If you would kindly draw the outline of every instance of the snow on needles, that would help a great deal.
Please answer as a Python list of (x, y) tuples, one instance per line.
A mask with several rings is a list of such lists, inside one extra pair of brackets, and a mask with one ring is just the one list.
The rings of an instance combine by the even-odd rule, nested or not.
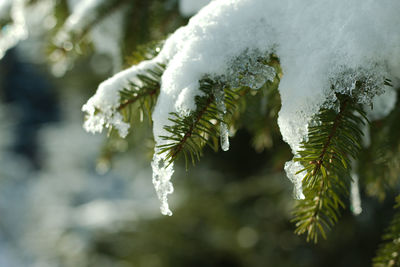
[(121, 105), (119, 91), (120, 90), (128, 86), (130, 82), (132, 82), (137, 75), (141, 74), (146, 70), (152, 67), (155, 63), (148, 61), (143, 61), (138, 65), (120, 72), (111, 78), (101, 83), (95, 95), (89, 99), (87, 103), (82, 107), (82, 111), (87, 113), (86, 119), (84, 125), (85, 130), (93, 133), (102, 132), (103, 128), (109, 128), (113, 127), (118, 130), (120, 136), (124, 138), (127, 136), (130, 125), (123, 121), (123, 116), (118, 111), (119, 106)]
[[(187, 113), (195, 108), (194, 97), (200, 94), (198, 81), (206, 74), (216, 77), (226, 74), (229, 70), (229, 63), (246, 51), (258, 51), (263, 54), (275, 53), (279, 58), (284, 74), (279, 86), (282, 104), (278, 122), (283, 138), (290, 145), (295, 157), (301, 141), (307, 138), (308, 122), (324, 104), (328, 106), (334, 102), (335, 95), (330, 86), (334, 83), (336, 92), (351, 94), (354, 87), (355, 80), (362, 77), (368, 80), (369, 94), (358, 100), (363, 103), (367, 103), (375, 96), (384, 92), (384, 78), (391, 79), (397, 87), (400, 79), (400, 17), (397, 13), (400, 9), (400, 0), (329, 0), (325, 1), (309, 0), (215, 0), (202, 9), (190, 20), (188, 25), (179, 29), (169, 37), (160, 54), (151, 63), (160, 62), (166, 64), (166, 69), (162, 77), (160, 94), (153, 115), (155, 141), (157, 145), (166, 144), (164, 140), (159, 137), (168, 134), (163, 127), (172, 123), (167, 119), (170, 112)], [(100, 85), (97, 92), (83, 108), (89, 113), (89, 119), (85, 125), (88, 131), (101, 131), (103, 126), (116, 126), (124, 136), (128, 126), (122, 121), (117, 109), (120, 99), (119, 92), (127, 81), (134, 78), (145, 65), (141, 64), (118, 74)], [(164, 189), (156, 188), (163, 205), (162, 214), (171, 214), (167, 202), (167, 195), (173, 190), (169, 183), (173, 170), (163, 170), (162, 155), (157, 155), (157, 148), (153, 170), (156, 175), (157, 184), (165, 184)], [(301, 177), (293, 172), (300, 167), (288, 162), (287, 168), (288, 175), (297, 187), (296, 196), (301, 197)]]

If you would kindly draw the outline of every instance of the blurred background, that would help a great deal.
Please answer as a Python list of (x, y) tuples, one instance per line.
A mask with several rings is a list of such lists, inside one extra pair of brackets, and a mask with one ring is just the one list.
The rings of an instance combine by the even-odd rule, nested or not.
[[(77, 1), (14, 1), (0, 0), (0, 54), (4, 54), (0, 61), (0, 267), (104, 266), (128, 267), (203, 266), (369, 266), (380, 241), (380, 237), (392, 213), (393, 196), (380, 201), (361, 192), (363, 212), (356, 217), (347, 209), (338, 225), (317, 245), (306, 243), (305, 238), (293, 235), (294, 225), (290, 222), (293, 204), (292, 185), (283, 172), (284, 163), (292, 157), (288, 146), (282, 142), (276, 120), (269, 117), (259, 123), (267, 125), (256, 136), (251, 126), (239, 130), (231, 141), (231, 149), (227, 152), (214, 152), (206, 149), (202, 161), (186, 170), (183, 160), (178, 162), (173, 180), (176, 189), (171, 198), (172, 217), (162, 216), (151, 180), (150, 164), (153, 146), (151, 124), (147, 121), (135, 123), (127, 140), (113, 136), (88, 134), (82, 129), (83, 117), (81, 107), (95, 91), (99, 83), (121, 69), (143, 59), (137, 52), (148, 42), (162, 39), (182, 25), (208, 1), (171, 0), (133, 1), (111, 1), (113, 9), (98, 12), (99, 22), (83, 20), (71, 26), (67, 22), (76, 13), (83, 12)], [(12, 45), (8, 41), (10, 28), (16, 25), (19, 11), (25, 12), (25, 25), (28, 35), (22, 33)], [(14, 7), (16, 2), (26, 4), (23, 11)], [(128, 2), (135, 8), (125, 8)]]

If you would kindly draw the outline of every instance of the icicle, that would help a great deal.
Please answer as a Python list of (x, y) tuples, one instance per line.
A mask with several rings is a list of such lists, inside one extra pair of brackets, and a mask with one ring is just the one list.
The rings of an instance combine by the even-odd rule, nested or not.
[(233, 60), (230, 64), (226, 77), (227, 82), (233, 88), (245, 86), (255, 90), (259, 89), (268, 81), (273, 81), (276, 75), (276, 73), (273, 67), (269, 66), (264, 63), (260, 62), (260, 58), (261, 59), (267, 60), (269, 56), (265, 54), (265, 57), (259, 57), (262, 53), (258, 50), (254, 50), (250, 51), (247, 50)]
[(227, 125), (225, 123), (221, 123), (220, 126), (220, 139), (221, 147), (223, 151), (228, 151), (229, 149), (230, 144), (229, 143), (229, 133)]
[[(224, 100), (225, 98), (225, 94), (223, 88), (219, 86), (217, 86), (214, 90), (215, 99), (217, 108), (220, 112), (219, 117), (221, 121), (223, 121), (226, 113), (226, 108)], [(220, 144), (223, 151), (228, 151), (229, 149), (229, 131), (227, 126), (224, 122), (220, 122)]]
[(287, 161), (284, 168), (289, 179), (294, 185), (294, 189), (293, 194), (295, 199), (304, 199), (305, 197), (303, 193), (302, 184), (302, 182), (304, 175), (300, 174), (296, 174), (296, 173), (305, 168), (298, 162), (292, 161)]
[(173, 193), (174, 188), (170, 180), (174, 171), (173, 168), (173, 163), (172, 163), (165, 167), (165, 163), (161, 156), (155, 151), (153, 158), (153, 160), (151, 164), (153, 172), (153, 176), (152, 181), (156, 191), (158, 197), (161, 203), (160, 209), (162, 214), (170, 216), (173, 214), (169, 208), (168, 201), (168, 195)]
[(361, 203), (359, 188), (359, 178), (357, 174), (353, 173), (352, 172), (351, 193), (351, 209), (354, 215), (358, 215), (361, 214), (362, 210)]

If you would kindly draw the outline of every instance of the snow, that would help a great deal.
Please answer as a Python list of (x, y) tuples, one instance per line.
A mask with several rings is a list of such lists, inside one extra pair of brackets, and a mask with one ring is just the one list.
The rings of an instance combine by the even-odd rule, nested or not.
[(301, 174), (295, 174), (305, 168), (298, 162), (296, 162), (292, 160), (293, 161), (286, 162), (284, 169), (286, 172), (289, 180), (294, 184), (294, 188), (293, 195), (295, 199), (304, 199), (305, 197), (303, 193), (302, 187), (302, 183), (303, 175)]
[(268, 81), (273, 81), (275, 77), (276, 73), (272, 67), (259, 62), (259, 59), (269, 59), (270, 55), (265, 53), (264, 56), (260, 50), (254, 50), (250, 51), (246, 50), (243, 53), (233, 59), (228, 63), (229, 67), (227, 73), (224, 78), (224, 81), (229, 84), (232, 88), (243, 87), (249, 87), (253, 89), (259, 89)]
[[(366, 80), (365, 93), (356, 97), (360, 103), (369, 104), (375, 96), (384, 93), (384, 78), (391, 79), (397, 87), (400, 79), (400, 17), (397, 13), (400, 8), (400, 1), (396, 0), (373, 1), (349, 0), (322, 1), (312, 0), (305, 1), (297, 0), (217, 0), (211, 2), (190, 19), (188, 25), (179, 29), (169, 37), (159, 55), (152, 62), (161, 62), (168, 65), (161, 79), (161, 90), (153, 115), (153, 130), (156, 146), (167, 143), (159, 137), (168, 134), (163, 127), (172, 123), (167, 118), (170, 112), (177, 112), (183, 116), (195, 108), (194, 96), (202, 94), (198, 88), (198, 81), (206, 75), (232, 83), (239, 75), (232, 79), (225, 77), (236, 67), (251, 70), (257, 62), (252, 54), (267, 55), (274, 53), (279, 57), (283, 73), (279, 88), (282, 104), (279, 114), (278, 122), (283, 138), (290, 146), (295, 157), (302, 141), (306, 139), (309, 120), (323, 107), (333, 107), (336, 92), (353, 95), (356, 81), (360, 79)], [(107, 126), (115, 124), (109, 120), (114, 118), (119, 101), (118, 90), (123, 89), (124, 80), (134, 77), (144, 67), (140, 65), (117, 75), (99, 86), (98, 92), (83, 109), (89, 111), (92, 119), (97, 118), (88, 129), (94, 132), (103, 128), (102, 122)], [(301, 178), (294, 172), (301, 167), (290, 161), (286, 167), (288, 177), (295, 183), (297, 196), (301, 198)], [(275, 74), (265, 67), (261, 73), (253, 74), (253, 81), (248, 81), (255, 89)], [(158, 164), (153, 164), (153, 171), (160, 181), (170, 181), (172, 171), (168, 171)], [(95, 107), (101, 110), (103, 117), (94, 114)], [(246, 59), (240, 59), (244, 54), (251, 55)], [(169, 193), (171, 188), (167, 186), (165, 190)], [(166, 156), (160, 154), (157, 159)], [(155, 154), (160, 153), (156, 147)], [(107, 87), (108, 92), (103, 91)]]
[(92, 133), (102, 132), (103, 126), (107, 128), (113, 127), (118, 130), (121, 137), (125, 137), (127, 136), (130, 125), (123, 121), (123, 117), (117, 110), (121, 103), (120, 102), (119, 90), (128, 86), (130, 82), (134, 81), (134, 79), (138, 74), (142, 74), (147, 69), (154, 67), (154, 63), (150, 61), (145, 61), (136, 66), (135, 66), (120, 72), (111, 78), (103, 82), (99, 87), (95, 95), (89, 99), (87, 103), (82, 107), (82, 111), (88, 113), (84, 125), (85, 130)]

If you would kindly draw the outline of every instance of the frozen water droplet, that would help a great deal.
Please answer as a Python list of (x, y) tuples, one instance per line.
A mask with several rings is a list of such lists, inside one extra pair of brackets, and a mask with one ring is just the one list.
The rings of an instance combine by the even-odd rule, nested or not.
[[(226, 115), (225, 96), (224, 89), (221, 87), (217, 86), (214, 90), (214, 94), (217, 108), (219, 111), (219, 117), (223, 122), (224, 118), (225, 113)], [(220, 124), (220, 142), (222, 150), (225, 151), (229, 150), (229, 131), (227, 126), (226, 123), (222, 122)]]
[(304, 176), (305, 175), (301, 173), (297, 174), (296, 173), (304, 168), (303, 167), (299, 162), (291, 161), (287, 161), (284, 168), (289, 179), (294, 185), (294, 190), (293, 194), (295, 199), (304, 199), (305, 197), (303, 193), (302, 186), (302, 181)]
[(225, 123), (221, 123), (220, 128), (220, 139), (221, 147), (223, 151), (228, 151), (229, 149), (229, 131), (227, 125)]

